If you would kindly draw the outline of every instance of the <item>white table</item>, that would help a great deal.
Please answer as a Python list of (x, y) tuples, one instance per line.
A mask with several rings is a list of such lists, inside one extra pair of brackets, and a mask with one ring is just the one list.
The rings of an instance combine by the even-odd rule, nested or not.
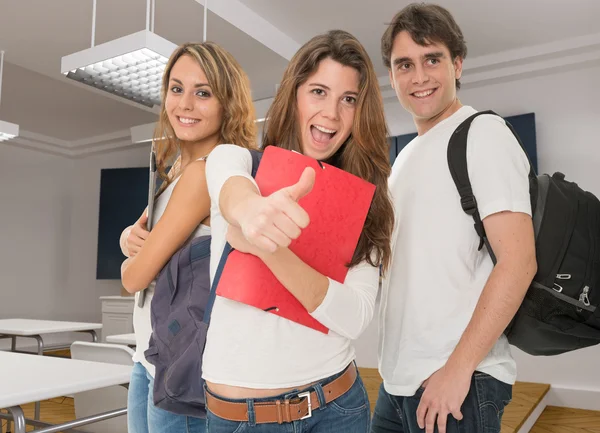
[[(11, 352), (21, 352), (16, 349), (16, 337), (36, 339), (37, 343), (37, 355), (43, 355), (44, 349), (44, 342), (42, 336), (44, 334), (74, 332), (81, 332), (91, 334), (93, 341), (97, 343), (98, 339), (96, 331), (102, 328), (102, 324), (96, 323), (90, 323), (25, 319), (0, 319), (0, 339), (11, 338)], [(39, 420), (40, 404), (36, 401), (34, 418)]]
[(25, 319), (0, 319), (0, 338), (11, 338), (12, 342), (11, 351), (16, 352), (16, 337), (36, 339), (38, 346), (38, 354), (43, 355), (44, 345), (41, 335), (55, 333), (80, 332), (91, 334), (94, 342), (98, 342), (98, 337), (96, 331), (102, 329), (102, 324), (98, 323), (90, 323)]
[(129, 333), (127, 334), (123, 334), (106, 336), (106, 341), (109, 343), (113, 343), (126, 345), (131, 346), (135, 346), (136, 344), (135, 334), (133, 333)]
[(25, 433), (25, 423), (47, 426), (35, 433), (53, 433), (123, 415), (127, 412), (125, 408), (74, 421), (57, 426), (50, 426), (45, 423), (25, 419), (21, 405), (37, 401), (60, 397), (66, 395), (116, 385), (125, 385), (129, 383), (132, 366), (112, 364), (53, 357), (46, 357), (0, 351), (0, 365), (3, 371), (2, 390), (0, 394), (0, 407), (8, 410), (14, 420), (15, 426), (15, 433)]

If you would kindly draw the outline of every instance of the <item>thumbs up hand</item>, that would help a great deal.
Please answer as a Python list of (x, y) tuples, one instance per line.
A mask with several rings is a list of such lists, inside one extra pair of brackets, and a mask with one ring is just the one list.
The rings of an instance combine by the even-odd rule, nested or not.
[(314, 185), (315, 179), (315, 173), (314, 169), (310, 167), (306, 167), (302, 173), (299, 181), (295, 184), (285, 188), (283, 188), (277, 192), (282, 192), (288, 195), (293, 201), (297, 202), (311, 191)]
[(257, 197), (248, 201), (245, 207), (244, 217), (238, 220), (242, 233), (249, 243), (255, 246), (260, 250), (271, 254), (281, 247), (288, 247), (292, 241), (300, 236), (301, 230), (307, 227), (310, 221), (308, 214), (298, 203), (300, 199), (310, 193), (314, 185), (316, 175), (313, 168), (306, 167), (297, 183), (279, 190), (266, 197)]

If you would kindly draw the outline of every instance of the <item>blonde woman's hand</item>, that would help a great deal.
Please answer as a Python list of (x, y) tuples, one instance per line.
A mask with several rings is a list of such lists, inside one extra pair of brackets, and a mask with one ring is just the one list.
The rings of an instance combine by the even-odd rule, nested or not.
[(145, 211), (135, 224), (131, 226), (130, 230), (126, 237), (125, 244), (126, 249), (128, 253), (128, 257), (133, 257), (138, 254), (146, 240), (150, 232), (147, 229), (147, 211)]

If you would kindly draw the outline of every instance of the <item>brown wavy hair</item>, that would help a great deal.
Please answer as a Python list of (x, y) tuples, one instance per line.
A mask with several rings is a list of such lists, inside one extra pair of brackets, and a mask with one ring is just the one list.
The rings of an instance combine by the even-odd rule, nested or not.
[[(448, 48), (453, 61), (457, 58), (465, 59), (467, 55), (467, 46), (462, 31), (450, 12), (442, 6), (426, 3), (411, 3), (396, 14), (387, 28), (381, 39), (381, 50), (383, 63), (389, 70), (391, 66), (391, 53), (396, 36), (403, 31), (408, 31), (414, 42), (422, 46), (426, 46), (433, 42), (444, 44)], [(456, 88), (460, 89), (460, 81), (456, 78)]]
[(234, 144), (246, 148), (256, 148), (256, 137), (257, 133), (254, 106), (251, 96), (250, 83), (246, 74), (232, 55), (221, 47), (213, 42), (187, 43), (179, 46), (172, 54), (167, 64), (162, 78), (161, 103), (160, 117), (154, 132), (154, 144), (156, 153), (157, 171), (160, 177), (164, 180), (163, 188), (174, 179), (179, 170), (179, 158), (174, 163), (167, 177), (166, 172), (167, 168), (179, 150), (179, 142), (169, 121), (165, 107), (165, 101), (172, 68), (179, 58), (184, 55), (189, 55), (196, 60), (204, 72), (213, 93), (217, 98), (223, 108), (223, 119), (220, 130), (220, 144)]
[(354, 266), (364, 260), (374, 266), (382, 265), (384, 271), (388, 268), (391, 254), (390, 242), (394, 223), (394, 214), (387, 183), (391, 168), (389, 158), (389, 146), (387, 140), (387, 131), (382, 98), (373, 65), (366, 51), (357, 39), (347, 32), (339, 30), (333, 30), (315, 37), (301, 47), (291, 60), (285, 72), (280, 86), (268, 112), (263, 137), (264, 148), (271, 145), (302, 152), (297, 115), (297, 90), (317, 69), (322, 60), (329, 58), (343, 65), (356, 69), (360, 73), (359, 92), (357, 99), (352, 131), (348, 139), (339, 149), (332, 161), (337, 167), (376, 185), (376, 192), (355, 252), (349, 267)]

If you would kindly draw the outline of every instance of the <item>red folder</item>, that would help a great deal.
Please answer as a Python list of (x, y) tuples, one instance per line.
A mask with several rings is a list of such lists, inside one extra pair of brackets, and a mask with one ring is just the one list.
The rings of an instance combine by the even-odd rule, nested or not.
[[(351, 261), (366, 219), (375, 191), (374, 185), (358, 177), (337, 168), (292, 151), (270, 146), (265, 150), (255, 179), (263, 196), (267, 196), (280, 189), (297, 183), (304, 169), (309, 166), (315, 169), (316, 175), (313, 190), (298, 202), (310, 215), (310, 224), (288, 248), (307, 264), (322, 274), (343, 284), (348, 271), (347, 264)], [(231, 251), (217, 287), (217, 295), (259, 308), (327, 334), (328, 329), (310, 315), (302, 305), (276, 278), (264, 263), (254, 255)]]

